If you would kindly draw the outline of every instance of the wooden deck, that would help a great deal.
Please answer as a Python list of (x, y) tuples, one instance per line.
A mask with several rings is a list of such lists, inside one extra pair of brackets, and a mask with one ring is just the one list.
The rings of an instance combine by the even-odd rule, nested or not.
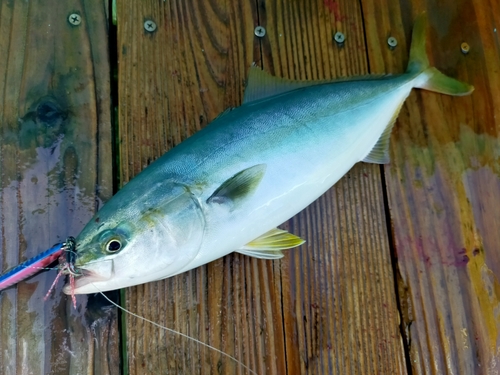
[[(211, 345), (238, 359), (257, 374), (500, 374), (500, 3), (496, 0), (405, 1), (373, 0), (267, 0), (245, 1), (217, 0), (117, 1), (117, 30), (110, 23), (106, 0), (58, 1), (32, 1), (6, 0), (0, 2), (0, 220), (1, 236), (0, 269), (8, 268), (79, 231), (94, 212), (111, 196), (113, 180), (123, 185), (156, 158), (210, 122), (218, 113), (241, 103), (248, 68), (254, 63), (277, 76), (309, 80), (381, 73), (402, 73), (406, 68), (411, 31), (415, 16), (425, 10), (428, 15), (428, 50), (432, 64), (444, 72), (476, 86), (472, 96), (456, 98), (415, 90), (404, 105), (391, 139), (391, 163), (384, 167), (360, 163), (325, 195), (282, 227), (308, 240), (301, 248), (290, 250), (282, 261), (263, 261), (235, 254), (167, 280), (126, 289), (122, 294), (122, 305), (135, 313)], [(251, 373), (227, 357), (129, 315), (121, 315), (100, 296), (79, 296), (76, 311), (59, 286), (45, 303), (44, 297), (56, 274), (50, 270), (0, 294), (0, 374), (247, 374)], [(112, 95), (118, 106), (116, 126), (112, 126)], [(152, 33), (143, 28), (149, 19), (158, 26)], [(340, 30), (346, 41), (338, 46), (333, 37)], [(82, 17), (77, 26), (67, 20), (71, 13)], [(253, 33), (258, 24), (267, 30), (262, 38)], [(391, 49), (386, 41), (393, 36), (398, 45)], [(460, 50), (464, 41), (471, 47), (467, 55)], [(111, 80), (117, 62), (117, 87)]]

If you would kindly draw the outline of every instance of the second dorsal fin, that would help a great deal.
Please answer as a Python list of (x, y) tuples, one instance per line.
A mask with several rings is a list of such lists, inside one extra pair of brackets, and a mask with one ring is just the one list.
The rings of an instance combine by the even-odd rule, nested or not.
[(276, 77), (266, 72), (256, 65), (252, 65), (249, 71), (247, 82), (245, 90), (243, 103), (245, 104), (277, 95), (281, 94), (301, 88), (312, 86), (329, 82), (329, 80), (307, 81), (299, 81)]

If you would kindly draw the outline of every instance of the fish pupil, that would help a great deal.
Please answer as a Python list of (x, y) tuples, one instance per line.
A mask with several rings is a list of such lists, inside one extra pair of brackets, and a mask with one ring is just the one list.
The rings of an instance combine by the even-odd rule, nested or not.
[(121, 243), (117, 240), (112, 240), (108, 243), (107, 248), (107, 250), (110, 252), (115, 252), (121, 249)]

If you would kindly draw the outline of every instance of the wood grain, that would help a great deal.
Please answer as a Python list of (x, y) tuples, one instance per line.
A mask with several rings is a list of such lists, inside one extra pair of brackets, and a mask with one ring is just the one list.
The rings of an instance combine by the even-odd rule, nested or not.
[[(111, 194), (111, 141), (107, 31), (107, 1), (1, 1), (0, 6), (0, 185), (0, 223), (2, 243), (0, 255), (0, 268), (4, 270), (79, 232), (95, 211)], [(55, 270), (36, 276), (0, 294), (0, 374), (70, 374), (85, 373), (116, 374), (119, 369), (116, 311), (85, 296), (79, 297), (77, 309), (73, 310), (70, 299), (62, 294), (61, 282), (45, 303), (44, 298), (55, 276)], [(82, 17), (82, 23), (75, 27), (68, 22), (68, 16), (74, 12)]]
[[(237, 358), (258, 374), (330, 373), (335, 374), (406, 373), (386, 226), (380, 170), (377, 166), (359, 165), (328, 194), (284, 226), (309, 241), (302, 248), (290, 251), (283, 261), (263, 261), (239, 255), (232, 255), (176, 277), (127, 289), (124, 305), (135, 313), (207, 343)], [(131, 2), (118, 2), (120, 155), (122, 184), (126, 182), (161, 154), (199, 129), (228, 107), (240, 104), (247, 71), (253, 61), (272, 73), (291, 78), (315, 79), (367, 73), (367, 61), (360, 7), (358, 3), (317, 1), (267, 1), (235, 3), (231, 1), (167, 2)], [(173, 373), (177, 374), (248, 373), (242, 366), (216, 352), (126, 315), (128, 370), (130, 374)], [(332, 41), (333, 33), (341, 29), (349, 38), (341, 49)], [(252, 33), (257, 24), (266, 26), (267, 36), (259, 40)], [(143, 29), (144, 20), (152, 20), (159, 26), (153, 34)]]
[[(298, 335), (298, 340), (287, 345), (287, 360), (299, 357), (301, 361), (289, 361), (289, 373), (329, 373), (382, 374), (405, 373), (405, 358), (398, 326), (399, 318), (395, 299), (394, 280), (387, 235), (380, 170), (378, 166), (364, 164), (354, 167), (334, 188), (288, 223), (296, 233), (309, 241), (302, 251), (295, 251), (286, 259), (290, 282), (283, 282), (283, 304), (284, 318)], [(264, 65), (269, 70), (293, 79), (319, 79), (363, 75), (368, 72), (361, 9), (358, 3), (349, 2), (309, 1), (299, 2), (277, 1), (266, 4), (266, 26), (269, 37), (269, 48), (263, 49)], [(332, 39), (336, 32), (342, 32), (346, 39), (341, 47)]]
[[(499, 3), (486, 0), (471, 2), (440, 2), (439, 7), (432, 2), (382, 2), (362, 1), (368, 39), (370, 68), (376, 73), (401, 71), (408, 60), (399, 57), (408, 51), (412, 17), (426, 9), (429, 18), (428, 37), (431, 63), (447, 74), (473, 84), (477, 90), (469, 97), (456, 98), (425, 92), (413, 92), (403, 109), (392, 137), (392, 162), (385, 170), (398, 264), (402, 276), (400, 283), (404, 320), (411, 345), (411, 363), (414, 374), (496, 374), (500, 372), (498, 361), (500, 355), (499, 336), (500, 321), (498, 317), (499, 295), (498, 209), (500, 190), (498, 169), (499, 131), (498, 106), (500, 45), (496, 29), (500, 15)], [(394, 34), (400, 42), (396, 50), (388, 53), (383, 40)], [(468, 55), (461, 54), (460, 44), (467, 41), (471, 48)]]
[[(160, 155), (198, 130), (224, 110), (241, 102), (246, 72), (259, 50), (253, 34), (254, 29), (251, 4), (239, 5), (231, 1), (199, 2), (172, 1), (162, 2), (119, 2), (118, 8), (120, 155), (122, 184), (127, 181)], [(239, 307), (233, 299), (232, 275), (226, 259), (162, 282), (148, 284), (127, 289), (125, 307), (151, 320), (206, 342), (248, 363), (252, 349), (244, 346), (252, 335), (242, 319), (245, 314), (228, 314), (223, 310)], [(234, 362), (198, 345), (133, 318), (127, 317), (128, 369), (131, 374), (158, 373), (210, 373), (210, 369), (221, 366), (226, 373), (233, 373), (238, 367)], [(147, 33), (143, 27), (144, 20), (152, 20), (159, 26), (154, 33)], [(237, 289), (244, 289), (238, 278)]]

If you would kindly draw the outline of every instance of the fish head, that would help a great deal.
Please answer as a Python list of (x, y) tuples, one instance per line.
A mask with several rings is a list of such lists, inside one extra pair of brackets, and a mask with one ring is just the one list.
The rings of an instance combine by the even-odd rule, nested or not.
[(154, 186), (145, 193), (139, 194), (136, 189), (132, 194), (128, 185), (107, 203), (86, 226), (76, 239), (76, 256), (74, 267), (81, 274), (76, 277), (74, 290), (67, 284), (64, 289), (65, 293), (84, 294), (123, 288), (165, 278), (178, 273), (190, 263), (199, 252), (204, 234), (205, 222), (203, 211), (196, 197), (183, 185), (171, 183), (161, 183)]

